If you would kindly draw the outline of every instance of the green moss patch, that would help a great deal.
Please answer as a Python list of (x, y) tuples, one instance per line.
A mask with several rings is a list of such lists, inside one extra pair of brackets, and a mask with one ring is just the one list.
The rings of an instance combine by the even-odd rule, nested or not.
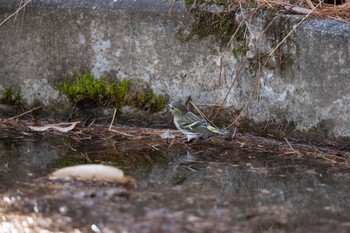
[(130, 101), (130, 105), (136, 108), (145, 110), (150, 112), (153, 113), (161, 111), (166, 105), (169, 101), (169, 99), (161, 95), (157, 96), (151, 91), (147, 92), (138, 92)]
[(126, 79), (119, 81), (111, 82), (104, 79), (95, 79), (93, 75), (89, 73), (85, 74), (79, 75), (75, 78), (75, 81), (67, 80), (60, 84), (59, 87), (60, 92), (67, 96), (67, 97), (71, 103), (79, 107), (105, 107), (116, 108), (118, 109), (124, 106), (129, 106), (148, 111), (152, 113), (159, 112), (165, 107), (169, 100), (164, 96), (160, 95), (156, 95), (151, 91), (136, 91), (136, 94), (131, 94), (130, 87), (130, 81)]
[[(192, 19), (188, 28), (180, 28), (177, 34), (177, 37), (181, 43), (185, 43), (194, 40), (201, 40), (206, 38), (209, 36), (213, 37), (220, 42), (221, 46), (227, 48), (229, 45), (235, 58), (240, 59), (246, 55), (246, 53), (249, 49), (247, 44), (246, 35), (247, 31), (246, 24), (240, 22), (236, 19), (237, 15), (241, 8), (250, 8), (254, 6), (253, 2), (250, 1), (244, 2), (244, 6), (238, 4), (238, 3), (226, 0), (210, 0), (194, 1), (190, 0), (184, 2), (188, 9), (192, 17)], [(216, 10), (211, 9), (215, 5)]]
[(119, 108), (125, 104), (126, 100), (126, 95), (129, 90), (129, 82), (126, 80), (113, 82), (109, 82), (102, 79), (95, 79), (92, 74), (88, 73), (87, 74), (79, 75), (76, 78), (75, 82), (67, 80), (60, 84), (59, 87), (60, 92), (66, 95), (70, 102), (78, 106), (94, 106), (115, 107)]
[(178, 39), (183, 42), (186, 42), (192, 39), (197, 39), (199, 40), (211, 35), (216, 36), (220, 39), (222, 43), (226, 44), (230, 42), (231, 38), (237, 29), (237, 24), (235, 20), (235, 12), (231, 11), (213, 12), (204, 10), (197, 8), (193, 8), (191, 12), (193, 16), (193, 20), (190, 27), (190, 32), (186, 36), (180, 30), (178, 34)]
[(0, 100), (2, 104), (6, 104), (12, 106), (20, 105), (22, 101), (22, 96), (20, 92), (19, 91), (15, 91), (10, 87), (6, 87), (3, 92), (2, 96)]

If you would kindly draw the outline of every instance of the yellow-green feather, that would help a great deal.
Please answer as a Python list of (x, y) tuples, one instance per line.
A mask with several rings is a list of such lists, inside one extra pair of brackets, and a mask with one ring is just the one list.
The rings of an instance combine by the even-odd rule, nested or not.
[(219, 134), (223, 134), (221, 131), (214, 127), (210, 125), (208, 125), (207, 128), (209, 130), (212, 132)]

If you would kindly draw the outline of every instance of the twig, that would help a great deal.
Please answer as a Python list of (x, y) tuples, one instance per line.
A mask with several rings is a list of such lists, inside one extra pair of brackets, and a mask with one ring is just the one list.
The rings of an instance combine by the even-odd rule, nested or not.
[(12, 18), (12, 17), (17, 15), (19, 11), (26, 7), (31, 1), (32, 0), (29, 0), (20, 7), (13, 13), (1, 22), (0, 25), (1, 26), (11, 18)]
[(312, 13), (317, 9), (317, 7), (321, 5), (324, 1), (325, 0), (321, 0), (315, 7), (315, 8), (311, 10), (308, 14), (303, 17), (300, 22), (296, 24), (290, 32), (283, 38), (273, 50), (273, 51), (269, 53), (268, 57), (272, 56), (274, 53), (284, 42), (296, 29), (299, 25), (305, 21), (310, 15)]
[(158, 151), (161, 150), (155, 146), (157, 145), (148, 145), (150, 146), (154, 149)]
[(177, 138), (174, 138), (168, 147), (168, 149), (173, 145), (176, 139)]
[(97, 118), (93, 119), (91, 123), (87, 126), (89, 128), (93, 125), (96, 120), (96, 119)]
[[(209, 103), (207, 104), (197, 104), (197, 106), (208, 106), (215, 107), (219, 107), (222, 105), (220, 104), (213, 104)], [(232, 107), (228, 105), (224, 105), (224, 106), (221, 107), (227, 108)]]
[[(269, 59), (275, 52), (296, 29), (302, 23), (307, 19), (310, 15), (311, 14), (316, 11), (316, 8), (322, 4), (324, 0), (322, 0), (311, 10), (304, 16), (300, 22), (296, 24), (293, 28), (277, 45), (267, 56), (263, 66), (259, 68), (258, 81), (258, 85), (257, 98), (259, 101), (260, 91), (260, 87), (261, 83), (260, 78), (262, 76), (263, 70), (266, 66), (269, 60)], [(264, 30), (262, 34), (261, 33), (261, 37), (262, 35), (271, 24), (277, 17), (277, 15), (269, 24)], [(259, 39), (260, 41), (260, 38)]]
[[(215, 119), (219, 112), (222, 108), (226, 102), (226, 101), (234, 86), (236, 82), (240, 75), (240, 74), (248, 59), (247, 57), (247, 55), (243, 61), (242, 61), (235, 74), (235, 76), (224, 98), (219, 108), (216, 112), (212, 118), (213, 119)], [(247, 26), (246, 21), (260, 8), (256, 8), (254, 11), (249, 14), (249, 16), (243, 18), (243, 19), (238, 26), (235, 31), (231, 38), (226, 47), (226, 50), (228, 50), (230, 44), (231, 44), (238, 33), (243, 24), (246, 24)], [(262, 34), (259, 39), (259, 41), (262, 36)], [(224, 55), (225, 54), (221, 55), (224, 56)], [(256, 43), (255, 46), (256, 48)]]
[(236, 128), (235, 126), (234, 131), (231, 136), (231, 140), (232, 139), (235, 137), (237, 129), (237, 126)]
[(223, 57), (222, 55), (220, 59), (219, 74), (219, 78), (218, 85), (220, 86), (221, 85), (222, 75), (222, 69)]
[(299, 151), (297, 151), (293, 148), (285, 136), (284, 139), (292, 151), (298, 154), (299, 155), (301, 155)]
[(207, 121), (212, 125), (216, 127), (208, 118), (204, 115), (194, 103), (190, 100), (190, 103), (196, 110), (200, 115), (201, 117)]
[(41, 106), (35, 108), (20, 114), (7, 119), (8, 120), (12, 120), (20, 117), (36, 110), (41, 108)]
[(314, 157), (319, 158), (321, 158), (332, 163), (337, 163), (337, 161), (336, 160), (327, 158), (326, 156), (317, 155)]
[(135, 135), (133, 135), (123, 132), (111, 129), (108, 131), (112, 132), (128, 137), (135, 137)]
[(92, 162), (90, 158), (88, 156), (87, 152), (83, 153), (81, 151), (81, 156), (84, 158), (90, 163)]
[(237, 122), (239, 118), (243, 115), (243, 113), (247, 108), (252, 98), (253, 94), (255, 91), (254, 89), (251, 93), (249, 98), (246, 104), (243, 109), (237, 117), (231, 124), (226, 127), (225, 126), (225, 130), (229, 128)]
[(65, 145), (73, 151), (76, 152), (77, 150), (72, 147), (70, 143), (67, 143), (63, 142), (64, 146)]
[(111, 131), (112, 126), (114, 122), (117, 110), (115, 107), (113, 115), (112, 120), (109, 127), (109, 131)]

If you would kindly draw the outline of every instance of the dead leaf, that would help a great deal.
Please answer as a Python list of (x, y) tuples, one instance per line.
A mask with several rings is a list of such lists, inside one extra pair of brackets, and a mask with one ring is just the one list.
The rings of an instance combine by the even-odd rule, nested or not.
[[(68, 123), (50, 124), (42, 126), (28, 126), (31, 130), (35, 131), (39, 131), (40, 132), (50, 130), (50, 129), (57, 130), (57, 131), (65, 133), (75, 128), (76, 124), (81, 122), (71, 122), (73, 123)], [(63, 125), (69, 125), (67, 126), (61, 126)]]

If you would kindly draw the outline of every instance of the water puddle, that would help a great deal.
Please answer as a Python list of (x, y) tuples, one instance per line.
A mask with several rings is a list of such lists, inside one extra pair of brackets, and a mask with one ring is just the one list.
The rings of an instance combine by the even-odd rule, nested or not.
[[(327, 157), (307, 156), (310, 151), (294, 150), (289, 154), (277, 149), (279, 145), (289, 147), (287, 143), (277, 142), (270, 144), (270, 150), (260, 150), (258, 145), (253, 142), (249, 145), (240, 138), (229, 141), (219, 141), (205, 140), (187, 144), (165, 140), (155, 137), (139, 140), (130, 140), (118, 135), (102, 135), (74, 134), (36, 133), (28, 137), (2, 137), (0, 143), (0, 232), (39, 232), (40, 230), (86, 232), (240, 232), (350, 232), (350, 179), (349, 166), (345, 163), (349, 158), (341, 158), (343, 162), (333, 162)], [(136, 189), (116, 184), (90, 181), (50, 181), (45, 177), (56, 168), (71, 165), (91, 162), (109, 164), (118, 166), (137, 181)]]

